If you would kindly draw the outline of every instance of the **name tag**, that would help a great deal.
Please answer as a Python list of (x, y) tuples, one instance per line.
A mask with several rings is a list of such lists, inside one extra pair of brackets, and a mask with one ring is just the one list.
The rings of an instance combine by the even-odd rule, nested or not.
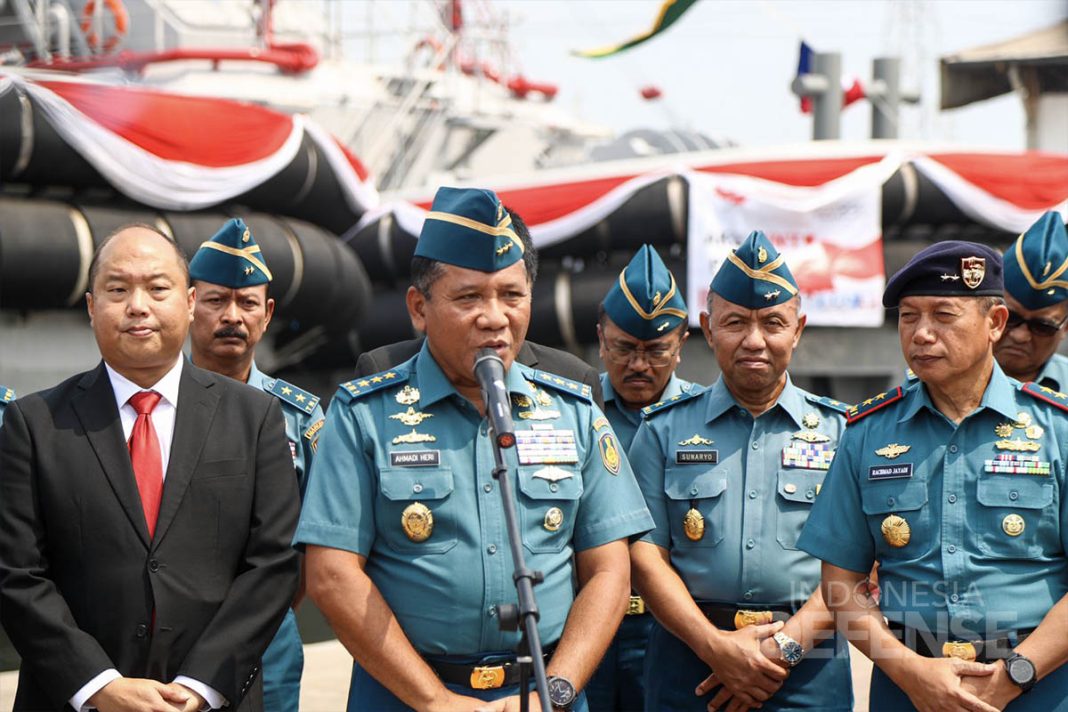
[(407, 467), (438, 466), (440, 463), (440, 450), (426, 450), (424, 451), (400, 451), (390, 452), (390, 464), (394, 467)]
[(676, 451), (676, 464), (718, 464), (718, 450), (684, 450), (682, 451)]
[(913, 463), (904, 463), (897, 465), (887, 465), (873, 466), (869, 468), (868, 480), (874, 480), (892, 479), (903, 478), (911, 478), (913, 475)]

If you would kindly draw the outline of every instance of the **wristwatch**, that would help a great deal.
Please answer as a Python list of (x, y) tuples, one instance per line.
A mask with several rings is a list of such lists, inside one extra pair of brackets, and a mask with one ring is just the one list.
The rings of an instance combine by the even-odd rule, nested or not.
[(549, 699), (554, 708), (566, 710), (571, 710), (576, 698), (576, 691), (574, 685), (566, 678), (556, 675), (547, 677), (548, 693)]
[(802, 659), (804, 655), (804, 651), (801, 645), (796, 641), (782, 632), (774, 633), (773, 639), (779, 646), (781, 658), (791, 668), (795, 667)]
[(1023, 693), (1028, 692), (1036, 683), (1036, 670), (1032, 661), (1028, 658), (1014, 651), (1012, 655), (1003, 661), (1008, 675), (1009, 679), (1020, 688)]

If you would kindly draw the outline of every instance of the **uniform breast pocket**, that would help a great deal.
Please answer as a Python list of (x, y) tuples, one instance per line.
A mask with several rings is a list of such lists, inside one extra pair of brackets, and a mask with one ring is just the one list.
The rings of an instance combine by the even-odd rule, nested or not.
[(978, 549), (989, 557), (1003, 559), (1039, 558), (1059, 550), (1058, 513), (1054, 503), (1054, 489), (1052, 483), (1043, 478), (1025, 475), (1007, 477), (986, 475), (978, 480), (977, 497), (980, 506), (975, 529)]
[(582, 494), (584, 490), (582, 478), (574, 469), (564, 466), (556, 466), (552, 469), (553, 475), (548, 478), (534, 475), (550, 468), (529, 467), (519, 466), (518, 471), (519, 488), (522, 494), (519, 505), (522, 536), (525, 547), (533, 553), (558, 553), (571, 541)]
[(812, 505), (826, 475), (826, 471), (796, 469), (780, 471), (778, 475), (776, 504), (777, 508), (777, 539), (781, 547), (788, 550), (797, 550), (797, 541), (804, 525), (811, 511)]
[(701, 471), (685, 467), (666, 468), (664, 488), (668, 503), (672, 541), (680, 546), (699, 547), (715, 547), (724, 539), (726, 519), (725, 492), (727, 488), (727, 480), (724, 474), (713, 470)]
[(878, 559), (885, 558), (903, 560), (916, 559), (931, 549), (940, 546), (941, 533), (932, 526), (930, 508), (926, 506), (928, 501), (927, 482), (911, 478), (901, 478), (872, 483), (868, 482), (862, 483), (861, 489), (862, 509), (867, 517), (871, 533), (875, 541)]
[(380, 494), (376, 514), (377, 535), (395, 550), (406, 553), (441, 554), (450, 550), (456, 545), (458, 536), (457, 516), (452, 496), (454, 485), (451, 469), (436, 469), (397, 468), (381, 470), (379, 484)]

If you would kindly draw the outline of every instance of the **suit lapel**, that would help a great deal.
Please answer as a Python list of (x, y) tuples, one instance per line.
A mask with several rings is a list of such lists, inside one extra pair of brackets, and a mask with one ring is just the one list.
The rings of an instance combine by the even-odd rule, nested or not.
[(524, 341), (517, 355), (516, 360), (525, 365), (536, 368), (539, 360), (533, 349), (528, 342)]
[(87, 372), (78, 385), (83, 392), (72, 400), (72, 407), (87, 435), (90, 444), (115, 494), (146, 548), (149, 548), (149, 538), (142, 505), (122, 427), (114, 392), (102, 361), (96, 370)]
[(169, 462), (165, 478), (160, 509), (153, 544), (158, 545), (172, 522), (187, 489), (211, 427), (219, 398), (212, 390), (213, 382), (205, 373), (186, 360), (182, 368), (174, 432)]

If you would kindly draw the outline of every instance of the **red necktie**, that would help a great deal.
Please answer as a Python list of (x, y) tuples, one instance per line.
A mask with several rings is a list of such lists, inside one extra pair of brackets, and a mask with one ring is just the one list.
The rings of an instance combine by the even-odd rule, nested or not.
[(152, 412), (161, 399), (161, 395), (153, 391), (142, 391), (132, 396), (128, 401), (138, 414), (129, 441), (131, 460), (141, 500), (150, 538), (154, 535), (162, 493), (163, 481), (162, 456), (159, 441), (151, 417)]

